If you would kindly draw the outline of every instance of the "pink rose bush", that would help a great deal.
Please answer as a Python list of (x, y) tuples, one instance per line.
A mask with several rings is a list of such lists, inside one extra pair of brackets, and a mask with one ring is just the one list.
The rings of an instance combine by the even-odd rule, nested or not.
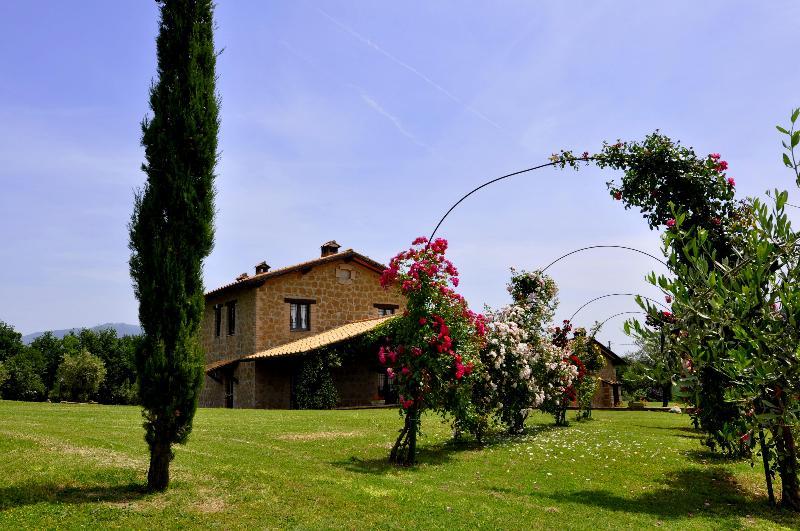
[(447, 240), (437, 239), (430, 243), (423, 237), (415, 239), (411, 248), (396, 255), (382, 275), (381, 284), (385, 289), (396, 285), (407, 298), (407, 312), (398, 318), (390, 344), (383, 345), (377, 354), (379, 362), (386, 367), (387, 375), (394, 381), (400, 397), (401, 414), (404, 418), (404, 426), (391, 452), (390, 459), (397, 464), (410, 465), (415, 462), (416, 440), (419, 431), (420, 415), (425, 409), (431, 409), (458, 419), (469, 419), (475, 410), (471, 397), (472, 383), (481, 369), (479, 350), (484, 341), (485, 327), (484, 317), (470, 310), (464, 298), (453, 289), (458, 286), (458, 270), (445, 256)]

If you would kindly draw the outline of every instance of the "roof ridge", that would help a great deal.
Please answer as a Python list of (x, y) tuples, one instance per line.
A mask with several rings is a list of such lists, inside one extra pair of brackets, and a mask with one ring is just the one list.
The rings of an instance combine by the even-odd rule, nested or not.
[(208, 296), (223, 291), (230, 288), (241, 286), (247, 286), (262, 280), (278, 276), (302, 268), (316, 265), (320, 263), (329, 262), (339, 259), (351, 257), (354, 255), (361, 258), (377, 272), (380, 270), (385, 269), (385, 265), (351, 248), (349, 248), (337, 253), (317, 258), (278, 268), (262, 273), (258, 273), (208, 291), (203, 295)]

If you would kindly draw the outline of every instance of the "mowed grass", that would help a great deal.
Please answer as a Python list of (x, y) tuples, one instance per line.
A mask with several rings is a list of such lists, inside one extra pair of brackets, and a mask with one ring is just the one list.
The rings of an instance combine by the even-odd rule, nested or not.
[(529, 434), (517, 439), (496, 438), (482, 447), (450, 444), (450, 428), (433, 415), (425, 418), (419, 466), (402, 470), (386, 464), (387, 452), (401, 423), (396, 410), (300, 411), (200, 409), (189, 444), (177, 447), (170, 490), (163, 494), (147, 494), (142, 491), (147, 465), (139, 409), (131, 407), (0, 402), (0, 528), (178, 528), (399, 528), (634, 529), (657, 526), (676, 529), (799, 528), (799, 517), (767, 507), (760, 471), (747, 463), (721, 460), (703, 451), (687, 416), (655, 412), (595, 412), (595, 420), (554, 429), (548, 416), (537, 415), (529, 421)]

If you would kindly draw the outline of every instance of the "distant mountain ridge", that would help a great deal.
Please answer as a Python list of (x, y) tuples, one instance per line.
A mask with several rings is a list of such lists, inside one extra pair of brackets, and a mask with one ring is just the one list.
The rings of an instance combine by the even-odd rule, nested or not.
[[(114, 329), (119, 337), (133, 335), (140, 335), (142, 331), (140, 326), (126, 323), (105, 323), (88, 328), (93, 331), (101, 331), (109, 329)], [(70, 329), (54, 330), (51, 331), (55, 337), (62, 338), (72, 332), (78, 333), (86, 327), (78, 327)], [(43, 335), (45, 331), (40, 332), (36, 332), (23, 336), (22, 339), (25, 344), (29, 344), (37, 338)]]

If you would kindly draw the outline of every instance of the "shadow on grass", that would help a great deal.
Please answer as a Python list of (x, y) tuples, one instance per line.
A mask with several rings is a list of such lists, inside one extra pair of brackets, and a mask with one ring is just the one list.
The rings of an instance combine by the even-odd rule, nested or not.
[(714, 452), (709, 449), (694, 449), (686, 452), (685, 455), (694, 462), (705, 465), (719, 463), (721, 464), (742, 462), (748, 459), (745, 457), (728, 455), (717, 452)]
[(422, 465), (442, 465), (451, 461), (454, 455), (467, 451), (479, 451), (506, 443), (518, 443), (541, 434), (555, 430), (565, 429), (565, 426), (545, 425), (526, 426), (525, 433), (515, 436), (500, 432), (492, 432), (486, 435), (481, 443), (472, 438), (464, 438), (457, 440), (452, 440), (438, 444), (425, 444), (424, 436), (418, 439), (417, 456), (417, 464), (413, 467), (404, 467), (392, 464), (388, 459), (389, 448), (386, 451), (386, 455), (379, 458), (365, 459), (353, 456), (346, 460), (332, 461), (332, 465), (351, 472), (378, 475), (383, 475), (402, 470), (413, 470)]
[[(666, 475), (662, 485), (637, 494), (625, 496), (601, 489), (545, 493), (537, 491), (526, 493), (532, 497), (543, 498), (562, 503), (569, 502), (615, 512), (646, 514), (664, 520), (701, 516), (723, 519), (734, 518), (748, 518), (754, 515), (777, 523), (796, 525), (800, 522), (800, 514), (771, 508), (765, 499), (754, 498), (743, 493), (730, 472), (718, 465), (705, 468), (688, 468)], [(495, 492), (525, 494), (509, 489), (489, 488)]]
[(0, 512), (16, 507), (45, 503), (78, 504), (105, 502), (125, 503), (135, 501), (144, 497), (148, 494), (142, 484), (132, 482), (127, 484), (111, 485), (64, 486), (64, 485), (41, 483), (29, 483), (0, 487)]

